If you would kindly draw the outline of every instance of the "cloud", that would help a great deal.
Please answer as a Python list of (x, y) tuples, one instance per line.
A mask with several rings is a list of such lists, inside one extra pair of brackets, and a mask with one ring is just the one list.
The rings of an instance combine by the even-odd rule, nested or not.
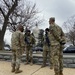
[[(40, 12), (41, 10), (40, 15), (40, 16), (43, 15), (45, 20), (45, 23), (41, 25), (42, 26), (38, 28), (43, 28), (44, 29), (48, 27), (49, 27), (49, 23), (48, 22), (49, 18), (53, 16), (54, 17), (56, 18), (56, 23), (61, 26), (69, 17), (75, 14), (75, 0), (29, 0), (32, 1), (35, 3), (36, 3), (37, 7), (39, 10)], [(11, 34), (8, 30), (5, 35), (4, 39), (7, 43), (8, 44), (12, 44), (10, 42), (11, 38)]]
[[(64, 20), (65, 21), (71, 16), (75, 14), (75, 1), (73, 0), (33, 0), (31, 1), (36, 2), (36, 4), (38, 8), (38, 9), (42, 11), (41, 13), (44, 15), (46, 20), (50, 19), (49, 18), (49, 17), (54, 16), (57, 20), (58, 23), (62, 24), (63, 24)], [(59, 21), (60, 22), (58, 22), (58, 21)]]

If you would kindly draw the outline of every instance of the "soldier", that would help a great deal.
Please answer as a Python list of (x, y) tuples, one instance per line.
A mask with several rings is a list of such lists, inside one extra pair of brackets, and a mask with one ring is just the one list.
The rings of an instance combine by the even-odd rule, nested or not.
[(49, 56), (49, 60), (50, 58), (50, 41), (48, 36), (49, 30), (47, 27), (45, 30), (45, 35), (43, 39), (44, 43), (43, 41), (43, 63), (41, 67), (45, 67), (46, 66), (47, 56), (48, 54)]
[[(24, 64), (28, 64), (29, 62), (29, 58), (31, 63), (30, 63), (32, 66), (33, 62), (32, 49), (33, 45), (35, 44), (35, 40), (33, 35), (32, 35), (30, 30), (26, 30), (25, 37), (26, 49), (26, 63)], [(29, 56), (30, 53), (30, 58)]]
[(22, 33), (23, 31), (24, 30), (22, 25), (18, 25), (18, 30), (14, 32), (13, 32), (11, 40), (12, 54), (12, 72), (19, 73), (23, 71), (18, 69), (20, 68), (20, 62), (21, 56), (23, 52), (25, 45), (24, 41), (24, 37)]
[(62, 30), (55, 22), (55, 18), (53, 17), (52, 16), (49, 20), (50, 28), (49, 26), (50, 32), (49, 36), (50, 42), (50, 50), (51, 54), (50, 52), (51, 58), (51, 63), (52, 63), (54, 67), (55, 75), (63, 75), (63, 49), (62, 48), (65, 43), (65, 38), (64, 34)]

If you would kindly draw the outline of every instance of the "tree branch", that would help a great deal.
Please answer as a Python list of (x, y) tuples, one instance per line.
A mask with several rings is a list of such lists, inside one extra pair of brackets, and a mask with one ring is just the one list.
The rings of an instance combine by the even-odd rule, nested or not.
[(18, 0), (15, 0), (14, 4), (12, 6), (9, 10), (7, 15), (9, 16), (14, 10), (18, 4)]
[(14, 2), (14, 0), (11, 1)]
[(0, 6), (0, 10), (4, 18), (6, 16), (1, 7)]
[(3, 0), (6, 6), (9, 8), (11, 6), (4, 0)]

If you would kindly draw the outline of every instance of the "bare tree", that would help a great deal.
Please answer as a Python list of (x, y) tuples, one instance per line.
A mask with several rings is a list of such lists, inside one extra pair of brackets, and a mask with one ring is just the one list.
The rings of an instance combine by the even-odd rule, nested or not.
[[(18, 5), (17, 9), (13, 12), (9, 19), (9, 29), (13, 28), (12, 29), (15, 30), (17, 28), (15, 27), (19, 24), (21, 24), (25, 27), (29, 27), (30, 29), (36, 25), (36, 24), (40, 25), (43, 21), (43, 19), (40, 19), (38, 15), (37, 14), (39, 13), (36, 7), (36, 4), (35, 3), (31, 3), (31, 2), (25, 0), (25, 1), (24, 5), (22, 2), (20, 5)], [(15, 29), (14, 29), (14, 28), (15, 28)]]
[(65, 21), (63, 25), (64, 27), (65, 29), (66, 27), (67, 35), (69, 36), (67, 36), (73, 45), (75, 46), (75, 15), (73, 15), (73, 16), (69, 18), (66, 22)]
[(3, 47), (3, 41), (5, 32), (8, 24), (9, 18), (9, 17), (13, 11), (14, 11), (18, 4), (18, 1), (20, 0), (0, 0), (0, 18), (1, 16), (0, 20), (2, 25), (2, 30), (0, 30), (0, 51)]
[(43, 21), (43, 19), (39, 19), (38, 15), (37, 14), (39, 13), (36, 7), (36, 4), (34, 3), (32, 4), (31, 2), (24, 0), (0, 0), (0, 4), (1, 2), (0, 7), (0, 23), (2, 26), (2, 30), (0, 32), (0, 49), (2, 49), (3, 45), (4, 34), (5, 34), (6, 29), (7, 27), (10, 31), (11, 30), (15, 31), (18, 24), (22, 24), (23, 26), (28, 27), (31, 29), (33, 27), (37, 24), (40, 25)]

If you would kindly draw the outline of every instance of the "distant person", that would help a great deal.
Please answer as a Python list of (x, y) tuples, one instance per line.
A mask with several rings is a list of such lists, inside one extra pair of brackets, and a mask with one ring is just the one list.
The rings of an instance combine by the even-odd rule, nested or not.
[(24, 30), (22, 25), (18, 25), (17, 30), (14, 32), (13, 32), (11, 40), (12, 54), (12, 72), (19, 73), (23, 71), (18, 69), (20, 68), (20, 64), (21, 56), (24, 50), (25, 46), (24, 39), (24, 35), (22, 34), (23, 30)]
[(24, 41), (25, 39), (26, 49), (26, 63), (24, 64), (29, 64), (29, 60), (30, 61), (30, 65), (34, 64), (33, 63), (33, 60), (32, 51), (33, 53), (32, 48), (35, 43), (35, 39), (33, 35), (32, 35), (30, 30), (26, 30), (25, 34), (25, 38)]
[(42, 29), (39, 30), (38, 41), (38, 46), (43, 47), (43, 43), (44, 39), (43, 41), (44, 34), (44, 30)]
[(48, 55), (49, 61), (50, 63), (50, 41), (48, 36), (49, 32), (49, 29), (47, 27), (45, 30), (45, 35), (43, 39), (43, 63), (41, 67), (42, 67), (42, 68), (46, 66), (47, 57)]
[(50, 52), (51, 58), (51, 62), (53, 65), (54, 70), (55, 74), (56, 75), (63, 75), (63, 46), (65, 43), (65, 36), (61, 28), (61, 27), (58, 26), (55, 22), (55, 18), (53, 17), (52, 16), (49, 20), (50, 27), (49, 28), (50, 32), (49, 36), (50, 42)]

